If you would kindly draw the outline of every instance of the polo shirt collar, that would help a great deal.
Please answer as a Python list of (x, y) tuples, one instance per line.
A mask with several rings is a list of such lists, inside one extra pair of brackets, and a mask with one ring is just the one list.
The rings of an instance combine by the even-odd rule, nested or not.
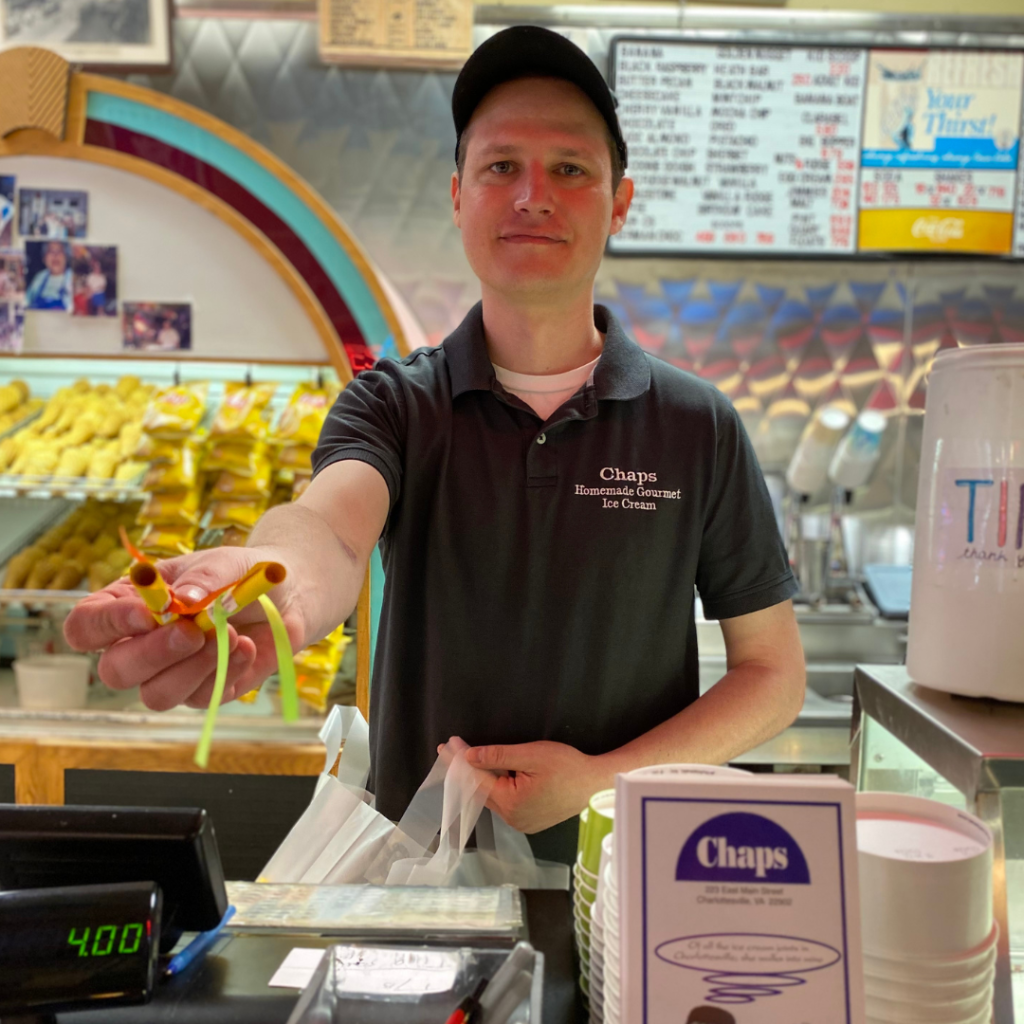
[[(594, 323), (605, 335), (605, 344), (593, 375), (593, 384), (597, 400), (632, 400), (647, 392), (650, 386), (650, 367), (644, 351), (627, 336), (620, 323), (605, 306), (594, 305)], [(496, 379), (486, 346), (483, 327), (482, 302), (477, 302), (462, 322), (442, 344), (448, 363), (453, 399), (466, 392), (475, 390), (492, 391)]]

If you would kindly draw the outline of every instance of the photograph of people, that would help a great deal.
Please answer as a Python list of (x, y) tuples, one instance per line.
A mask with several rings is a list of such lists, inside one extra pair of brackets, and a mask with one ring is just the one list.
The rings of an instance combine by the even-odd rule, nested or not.
[[(614, 785), (616, 774), (663, 762), (725, 764), (788, 728), (802, 708), (806, 670), (792, 599), (797, 588), (760, 466), (734, 405), (714, 385), (645, 352), (593, 292), (608, 238), (626, 225), (634, 190), (613, 95), (587, 53), (553, 30), (519, 25), (497, 32), (475, 50), (455, 80), (452, 107), (456, 144), (450, 186), (452, 217), (483, 296), (443, 343), (362, 371), (341, 393), (326, 420), (313, 459), (313, 481), (295, 502), (270, 509), (255, 526), (246, 546), (201, 551), (162, 563), (169, 582), (198, 602), (263, 559), (285, 563), (288, 579), (272, 593), (297, 650), (326, 635), (354, 611), (371, 555), (381, 541), (386, 575), (370, 695), (371, 772), (368, 786), (382, 815), (398, 821), (451, 736), (467, 742), (466, 762), (496, 775), (487, 806), (530, 839), (536, 856), (571, 865), (577, 856), (578, 816), (594, 793)], [(152, 709), (208, 705), (213, 689), (217, 645), (189, 620), (158, 626), (130, 584), (120, 580), (78, 602), (66, 620), (65, 637), (77, 651), (101, 651), (97, 674), (114, 689), (139, 688), (139, 699)], [(234, 645), (224, 696), (230, 701), (259, 685), (276, 666), (271, 629), (257, 604), (231, 618)], [(728, 671), (701, 696), (695, 621), (695, 588), (708, 618), (721, 621)]]
[(117, 315), (117, 248), (112, 246), (71, 245), (71, 257), (74, 285), (73, 316), (105, 316), (112, 317)]
[(170, 351), (191, 349), (191, 305), (183, 303), (142, 303), (124, 302), (123, 307), (122, 327), (123, 339), (123, 348), (150, 351)]
[(24, 305), (25, 297), (25, 258), (23, 252), (0, 253), (0, 302), (7, 302), (12, 301)]
[(18, 195), (18, 215), (19, 233), (26, 238), (83, 238), (87, 236), (88, 222), (88, 193), (80, 191), (33, 189), (21, 188)]
[(15, 216), (16, 177), (12, 176), (0, 175), (0, 249), (11, 247), (13, 239), (13, 227)]
[(17, 353), (22, 352), (24, 331), (24, 308), (19, 304), (11, 302), (0, 303), (0, 352)]
[(30, 282), (26, 294), (26, 307), (33, 310), (56, 310), (67, 311), (72, 308), (73, 288), (69, 256), (68, 243), (61, 241), (27, 241), (26, 246), (27, 278)]

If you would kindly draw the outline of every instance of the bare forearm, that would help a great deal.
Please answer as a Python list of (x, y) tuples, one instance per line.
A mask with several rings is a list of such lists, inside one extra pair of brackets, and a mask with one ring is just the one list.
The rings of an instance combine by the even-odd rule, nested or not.
[(273, 508), (261, 518), (250, 537), (248, 546), (266, 550), (268, 557), (283, 563), (289, 572), (284, 598), (289, 607), (299, 612), (303, 625), (303, 646), (315, 642), (348, 618), (356, 606), (366, 570), (365, 560), (344, 545), (318, 513), (300, 504), (290, 504)]
[(738, 665), (698, 700), (676, 715), (629, 743), (596, 759), (607, 786), (613, 786), (615, 774), (654, 764), (673, 763), (723, 764), (775, 736), (790, 725), (801, 709), (804, 684), (803, 674), (786, 673), (755, 663)]

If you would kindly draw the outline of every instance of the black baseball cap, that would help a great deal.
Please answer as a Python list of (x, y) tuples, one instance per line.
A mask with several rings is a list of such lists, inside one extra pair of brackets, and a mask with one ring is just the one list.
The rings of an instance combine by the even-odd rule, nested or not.
[(594, 63), (584, 51), (562, 35), (539, 26), (519, 25), (502, 30), (481, 44), (468, 59), (456, 80), (452, 100), (452, 111), (457, 136), (456, 157), (457, 162), (459, 141), (476, 108), (489, 91), (502, 83), (524, 77), (552, 77), (564, 79), (576, 85), (588, 96), (606, 123), (620, 155), (623, 168), (627, 167), (627, 147), (623, 138), (616, 113), (617, 100)]

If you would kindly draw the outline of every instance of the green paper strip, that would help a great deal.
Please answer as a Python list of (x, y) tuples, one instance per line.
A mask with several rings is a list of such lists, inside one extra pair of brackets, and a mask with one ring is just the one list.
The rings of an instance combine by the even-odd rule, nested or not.
[(277, 658), (283, 720), (288, 722), (297, 720), (299, 715), (296, 673), (290, 639), (281, 615), (268, 595), (260, 595), (259, 600), (270, 624), (275, 645)]
[(208, 764), (210, 748), (219, 707), (223, 699), (229, 660), (229, 640), (227, 626), (227, 616), (223, 608), (221, 597), (217, 597), (210, 609), (210, 617), (214, 625), (217, 648), (217, 663), (213, 693), (206, 713), (200, 738), (195, 752), (194, 761), (198, 767), (205, 769)]

